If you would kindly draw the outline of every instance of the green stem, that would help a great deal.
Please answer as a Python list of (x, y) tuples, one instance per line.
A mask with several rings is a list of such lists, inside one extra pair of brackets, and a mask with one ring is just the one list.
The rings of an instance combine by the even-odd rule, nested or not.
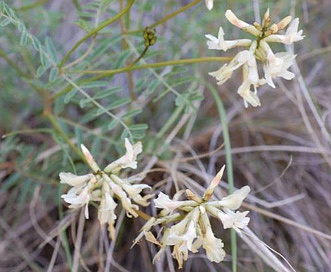
[[(209, 86), (209, 90), (210, 90), (213, 96), (218, 109), (219, 117), (222, 124), (224, 143), (225, 147), (226, 159), (226, 166), (228, 179), (229, 191), (230, 195), (234, 190), (233, 167), (232, 161), (231, 150), (230, 134), (229, 133), (227, 120), (226, 111), (222, 102), (217, 92), (213, 87), (214, 86)], [(237, 270), (237, 251), (236, 238), (236, 234), (235, 230), (231, 229), (231, 243), (232, 265), (232, 272), (236, 272)]]
[(139, 62), (140, 59), (145, 55), (149, 48), (149, 46), (146, 46), (142, 52), (139, 56), (139, 57), (134, 60), (129, 66), (132, 66)]
[[(67, 74), (73, 73), (90, 74), (97, 74), (96, 76), (86, 79), (82, 80), (77, 84), (80, 84), (88, 82), (92, 82), (101, 78), (105, 76), (108, 76), (116, 74), (124, 73), (130, 70), (139, 70), (149, 68), (156, 68), (165, 66), (170, 65), (175, 65), (195, 63), (210, 62), (215, 61), (224, 62), (229, 61), (233, 58), (229, 57), (206, 57), (204, 58), (184, 59), (180, 60), (155, 63), (138, 66), (129, 66), (122, 68), (111, 70), (101, 70), (87, 71), (89, 70), (81, 71), (66, 71)], [(68, 85), (67, 87), (55, 94), (52, 98), (54, 100), (69, 92), (74, 86)]]
[(68, 59), (73, 52), (84, 42), (91, 37), (95, 35), (101, 30), (117, 20), (126, 13), (130, 9), (133, 4), (135, 0), (130, 0), (130, 1), (126, 7), (115, 16), (112, 18), (107, 20), (100, 24), (100, 25), (85, 36), (74, 45), (68, 53), (67, 53), (59, 64), (58, 67), (60, 69)]
[[(70, 250), (70, 248), (67, 236), (66, 231), (65, 229), (61, 229), (60, 236), (65, 253), (70, 271), (72, 271), (72, 260)], [(63, 203), (62, 203), (60, 195), (62, 194), (62, 186), (58, 186), (58, 195), (57, 199), (59, 200), (58, 207), (58, 212), (60, 220), (61, 220), (64, 218), (63, 207)]]
[(156, 68), (173, 65), (189, 64), (194, 63), (211, 62), (218, 61), (223, 62), (228, 61), (232, 59), (231, 57), (205, 57), (201, 58), (183, 59), (154, 63), (137, 66), (129, 66), (117, 69), (109, 70), (87, 70), (79, 71), (75, 70), (65, 72), (68, 74), (101, 74), (105, 76), (110, 75), (122, 73), (133, 70), (140, 70), (148, 68)]
[(46, 4), (49, 1), (47, 0), (41, 0), (39, 1), (38, 1), (34, 3), (20, 7), (14, 9), (17, 11), (25, 11), (35, 8), (40, 5)]
[[(167, 15), (161, 19), (150, 26), (148, 27), (153, 28), (163, 23), (181, 13), (197, 4), (201, 2), (201, 0), (196, 0), (192, 2), (183, 7), (176, 11), (172, 13)], [(132, 34), (139, 33), (143, 30), (141, 29), (137, 29), (139, 30), (135, 30), (127, 32), (127, 34)]]
[(49, 119), (53, 126), (55, 130), (64, 140), (73, 151), (86, 162), (86, 161), (80, 150), (73, 144), (69, 138), (63, 131), (59, 125), (58, 122), (54, 116), (50, 113), (49, 113), (46, 115), (48, 119)]
[(183, 7), (172, 13), (166, 16), (157, 22), (150, 26), (150, 28), (153, 28), (160, 24), (161, 24), (172, 18), (188, 9), (201, 2), (201, 0), (196, 0), (192, 2)]
[(51, 134), (52, 132), (52, 130), (50, 129), (44, 128), (41, 128), (37, 129), (26, 129), (14, 131), (3, 135), (2, 138), (3, 138), (16, 135), (22, 134), (26, 134), (43, 133), (47, 133)]
[(7, 62), (10, 65), (15, 69), (18, 74), (19, 75), (24, 78), (28, 78), (28, 75), (21, 70), (20, 67), (17, 66), (15, 62), (10, 59), (5, 53), (5, 52), (0, 49), (0, 57), (4, 58)]
[(78, 12), (79, 11), (81, 10), (80, 3), (79, 5), (78, 0), (72, 0), (72, 2)]

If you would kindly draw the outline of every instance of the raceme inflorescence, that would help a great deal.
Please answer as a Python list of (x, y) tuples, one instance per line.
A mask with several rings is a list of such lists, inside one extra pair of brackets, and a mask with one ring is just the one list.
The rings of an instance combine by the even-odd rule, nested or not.
[[(223, 166), (217, 175), (213, 179), (202, 197), (199, 196), (188, 189), (185, 191), (187, 199), (182, 201), (177, 200), (181, 193), (176, 194), (174, 199), (170, 199), (168, 195), (160, 192), (154, 202), (157, 208), (162, 209), (158, 216), (150, 218), (142, 229), (140, 234), (133, 243), (137, 243), (144, 235), (146, 240), (159, 246), (160, 249), (154, 258), (154, 261), (159, 259), (161, 255), (165, 250), (168, 245), (173, 247), (172, 255), (177, 261), (180, 269), (183, 265), (183, 261), (187, 260), (189, 251), (196, 253), (200, 247), (205, 249), (207, 257), (210, 261), (219, 263), (223, 260), (226, 254), (223, 248), (224, 244), (220, 238), (216, 238), (213, 231), (209, 217), (213, 217), (221, 221), (224, 229), (232, 228), (239, 233), (246, 227), (250, 219), (247, 217), (248, 211), (242, 212), (236, 211), (241, 205), (243, 201), (250, 191), (249, 187), (245, 186), (226, 197), (219, 200), (211, 199), (214, 191), (221, 179), (225, 167)], [(158, 239), (151, 233), (151, 228), (158, 225), (162, 225), (163, 236)], [(219, 224), (215, 224), (215, 228), (219, 229)]]
[[(282, 43), (288, 45), (303, 39), (302, 30), (298, 31), (299, 18), (292, 20), (291, 16), (287, 16), (278, 23), (272, 24), (268, 9), (265, 13), (261, 24), (257, 23), (249, 24), (237, 18), (235, 14), (230, 10), (226, 11), (225, 15), (230, 23), (244, 31), (254, 36), (255, 40), (247, 39), (224, 40), (224, 32), (222, 27), (219, 28), (218, 37), (208, 34), (206, 36), (207, 40), (207, 45), (209, 49), (226, 51), (229, 49), (240, 47), (248, 47), (248, 49), (240, 51), (228, 64), (226, 64), (216, 71), (208, 73), (212, 76), (216, 78), (218, 86), (225, 83), (232, 75), (235, 70), (242, 67), (243, 76), (243, 80), (237, 92), (243, 98), (246, 108), (249, 104), (254, 107), (262, 105), (257, 95), (257, 88), (262, 85), (267, 84), (272, 87), (275, 87), (273, 79), (279, 77), (289, 80), (293, 78), (294, 74), (287, 69), (293, 64), (296, 55), (289, 52), (282, 52), (274, 53), (268, 43)], [(262, 62), (264, 77), (259, 77), (257, 62)], [(278, 33), (288, 27), (284, 34)]]
[(150, 186), (143, 184), (133, 184), (134, 182), (141, 181), (144, 177), (143, 175), (124, 178), (120, 176), (122, 169), (127, 168), (137, 169), (137, 163), (136, 158), (138, 154), (142, 152), (142, 145), (140, 141), (133, 145), (125, 138), (126, 154), (117, 160), (109, 164), (102, 171), (87, 148), (83, 145), (80, 146), (86, 160), (93, 172), (88, 174), (79, 176), (71, 173), (66, 173), (62, 172), (59, 174), (61, 182), (73, 187), (67, 193), (61, 196), (65, 201), (70, 204), (69, 208), (75, 209), (80, 208), (85, 206), (85, 218), (89, 219), (89, 213), (88, 206), (90, 202), (98, 203), (98, 218), (101, 224), (108, 223), (109, 236), (113, 239), (115, 235), (114, 228), (115, 221), (117, 217), (114, 210), (117, 206), (115, 199), (118, 199), (129, 217), (138, 217), (139, 205), (132, 204), (132, 200), (138, 204), (144, 206), (149, 206), (148, 200), (155, 195), (151, 194), (141, 196), (142, 189), (149, 189)]

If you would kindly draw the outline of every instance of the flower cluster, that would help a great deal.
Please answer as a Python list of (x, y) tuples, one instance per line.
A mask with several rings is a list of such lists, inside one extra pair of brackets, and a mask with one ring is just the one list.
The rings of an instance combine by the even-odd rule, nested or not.
[[(271, 20), (268, 9), (265, 13), (261, 24), (255, 23), (251, 25), (237, 18), (231, 10), (227, 10), (225, 15), (229, 22), (242, 30), (255, 36), (255, 40), (245, 39), (229, 40), (224, 40), (224, 31), (220, 26), (217, 38), (209, 34), (206, 35), (208, 48), (211, 49), (227, 51), (229, 49), (240, 47), (248, 47), (248, 50), (241, 51), (233, 58), (229, 64), (226, 64), (218, 70), (210, 73), (211, 76), (215, 77), (218, 82), (217, 84), (220, 85), (227, 81), (235, 70), (241, 67), (243, 68), (243, 81), (241, 85), (238, 89), (238, 94), (243, 98), (246, 107), (250, 104), (254, 107), (262, 105), (257, 95), (257, 87), (266, 84), (274, 88), (273, 78), (281, 77), (287, 80), (291, 80), (295, 75), (287, 69), (293, 64), (295, 56), (294, 54), (287, 52), (274, 53), (268, 44), (273, 42), (277, 43), (290, 44), (303, 39), (302, 30), (298, 31), (299, 18), (292, 20), (291, 16), (287, 16), (278, 23), (271, 24)], [(257, 60), (261, 62), (263, 66), (264, 77), (259, 79), (257, 64)], [(284, 34), (279, 34), (279, 32), (289, 26)]]
[(137, 217), (138, 205), (132, 204), (131, 200), (143, 206), (149, 205), (148, 200), (153, 196), (152, 194), (143, 196), (139, 195), (144, 188), (151, 188), (145, 184), (131, 184), (136, 181), (140, 181), (143, 177), (122, 178), (119, 176), (121, 169), (128, 168), (136, 169), (137, 165), (136, 158), (138, 154), (142, 152), (142, 145), (140, 141), (132, 146), (128, 139), (125, 139), (126, 154), (117, 160), (111, 163), (102, 171), (87, 148), (83, 145), (80, 145), (86, 161), (94, 172), (85, 175), (79, 176), (69, 173), (60, 172), (60, 181), (73, 187), (65, 194), (61, 196), (66, 202), (70, 204), (69, 208), (75, 209), (80, 208), (85, 206), (85, 218), (89, 219), (89, 213), (88, 206), (90, 202), (98, 202), (98, 218), (101, 224), (108, 223), (109, 236), (114, 240), (114, 224), (117, 217), (115, 211), (117, 204), (114, 199), (115, 197), (120, 201), (128, 216), (132, 216)]
[[(223, 248), (224, 245), (221, 239), (215, 237), (210, 222), (209, 216), (215, 217), (221, 221), (224, 229), (232, 228), (239, 232), (249, 223), (249, 218), (247, 217), (248, 211), (242, 212), (236, 211), (241, 205), (244, 199), (248, 194), (250, 190), (249, 186), (245, 186), (226, 197), (221, 200), (211, 200), (214, 190), (218, 185), (222, 176), (225, 167), (223, 167), (211, 182), (209, 186), (202, 197), (196, 195), (188, 189), (186, 191), (187, 200), (181, 201), (173, 199), (161, 192), (154, 201), (156, 207), (162, 210), (157, 218), (153, 217), (144, 225), (139, 236), (135, 239), (134, 244), (138, 242), (143, 236), (149, 241), (160, 246), (160, 250), (155, 256), (153, 261), (158, 260), (168, 245), (173, 247), (173, 256), (177, 261), (180, 269), (184, 262), (188, 257), (188, 250), (196, 254), (201, 246), (205, 249), (208, 259), (213, 262), (221, 262), (224, 258), (226, 253)], [(161, 224), (164, 226), (163, 236), (159, 242), (150, 230), (152, 227)], [(171, 225), (171, 222), (179, 221), (178, 223)]]

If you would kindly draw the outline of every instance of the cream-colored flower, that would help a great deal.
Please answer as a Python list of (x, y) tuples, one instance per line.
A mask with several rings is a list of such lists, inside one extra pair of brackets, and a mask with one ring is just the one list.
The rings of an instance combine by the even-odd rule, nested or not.
[(100, 169), (98, 165), (95, 161), (93, 157), (87, 148), (82, 144), (81, 145), (81, 149), (83, 153), (86, 160), (93, 171), (96, 172), (100, 171)]
[(178, 245), (180, 251), (185, 252), (183, 251), (191, 250), (193, 241), (197, 236), (196, 233), (196, 229), (195, 224), (197, 223), (192, 220), (185, 220), (185, 219), (170, 228), (166, 243), (168, 244), (166, 245)]
[(213, 0), (205, 0), (205, 4), (208, 10), (211, 10), (213, 7)]
[(301, 30), (298, 31), (299, 22), (299, 18), (294, 18), (296, 19), (292, 20), (287, 30), (286, 31), (285, 35), (274, 34), (269, 36), (264, 39), (265, 42), (275, 42), (287, 44), (291, 44), (298, 41), (302, 40), (305, 36), (301, 34), (304, 32)]
[(86, 185), (86, 187), (80, 189), (76, 187), (71, 188), (67, 193), (61, 196), (64, 200), (66, 202), (70, 204), (69, 208), (76, 209), (85, 206), (85, 218), (88, 219), (89, 217), (88, 205), (90, 200), (90, 195), (88, 189), (89, 189)]
[(173, 245), (173, 251), (172, 256), (177, 260), (179, 267), (182, 269), (183, 261), (187, 260), (188, 256), (188, 250), (192, 250), (193, 241), (197, 236), (197, 229), (196, 229), (200, 212), (198, 207), (191, 210), (180, 222), (174, 225), (166, 230), (165, 235), (162, 239), (162, 246), (169, 245)]
[(83, 185), (86, 185), (89, 180), (95, 176), (92, 174), (80, 175), (82, 176), (75, 175), (71, 173), (67, 173), (61, 172), (59, 175), (61, 184), (62, 183), (65, 183), (71, 186), (75, 187), (79, 187)]
[(208, 49), (212, 49), (219, 50), (227, 51), (229, 49), (237, 47), (245, 46), (247, 47), (248, 45), (249, 47), (252, 42), (251, 40), (247, 39), (239, 39), (235, 40), (227, 41), (224, 40), (224, 32), (222, 27), (220, 27), (219, 30), (218, 34), (218, 38), (217, 38), (210, 34), (205, 35), (209, 40), (207, 43)]
[(126, 211), (126, 213), (128, 217), (133, 217), (131, 216), (137, 217), (138, 215), (136, 211), (139, 210), (139, 206), (134, 204), (132, 204), (131, 200), (120, 185), (114, 182), (114, 177), (118, 177), (115, 175), (111, 175), (111, 177), (105, 174), (103, 174), (103, 177), (106, 182), (108, 182), (109, 185), (114, 194), (119, 198), (123, 207)]
[[(257, 85), (256, 83), (251, 81), (248, 79), (246, 79), (241, 85), (238, 89), (238, 94), (243, 98), (245, 107), (247, 108), (249, 104), (254, 107), (260, 106), (261, 104), (259, 99), (257, 95)], [(253, 89), (254, 91), (251, 90), (251, 86), (253, 86)]]
[(247, 196), (250, 191), (250, 187), (249, 186), (245, 186), (238, 190), (237, 190), (231, 194), (226, 197), (222, 198), (222, 200), (218, 201), (217, 200), (217, 205), (221, 206), (222, 208), (226, 208), (231, 210), (235, 210), (239, 208), (242, 204), (243, 201)]
[[(225, 15), (229, 22), (242, 30), (255, 36), (255, 40), (245, 39), (240, 39), (228, 41), (224, 40), (224, 32), (221, 26), (217, 38), (209, 34), (206, 35), (208, 48), (213, 49), (226, 51), (232, 48), (241, 46), (245, 47), (249, 47), (249, 50), (244, 50), (240, 52), (227, 64), (223, 65), (219, 70), (209, 73), (212, 76), (216, 78), (218, 86), (224, 83), (232, 76), (233, 71), (241, 67), (243, 68), (243, 80), (237, 92), (243, 98), (246, 108), (249, 104), (255, 107), (262, 105), (257, 95), (257, 88), (266, 83), (272, 87), (275, 87), (272, 78), (281, 77), (288, 80), (292, 79), (295, 75), (287, 70), (293, 63), (295, 55), (288, 53), (278, 53), (274, 54), (267, 42), (275, 42), (289, 44), (303, 39), (302, 30), (298, 31), (299, 19), (297, 18), (291, 21), (291, 17), (287, 16), (278, 23), (272, 24), (268, 8), (261, 23), (249, 24), (239, 19), (231, 10), (227, 10)], [(259, 77), (257, 65), (257, 61), (261, 61), (263, 65), (264, 77)], [(285, 35), (277, 34), (282, 30), (288, 26)]]
[(225, 64), (223, 67), (218, 70), (214, 72), (211, 72), (208, 74), (214, 77), (218, 80), (217, 84), (220, 85), (224, 83), (231, 77), (233, 72), (247, 62), (250, 57), (251, 59), (252, 54), (249, 50), (245, 50), (240, 52), (231, 60), (229, 64)]
[(140, 195), (143, 189), (151, 189), (151, 187), (146, 184), (130, 184), (126, 179), (122, 179), (116, 175), (111, 174), (110, 177), (113, 181), (121, 187), (127, 194), (129, 198), (133, 200), (137, 203), (143, 206), (145, 206), (149, 205), (149, 204), (148, 200), (154, 196), (153, 194), (146, 195), (143, 197)]
[[(239, 232), (248, 224), (249, 220), (246, 216), (248, 212), (233, 212), (238, 209), (250, 190), (247, 185), (219, 201), (210, 201), (215, 188), (218, 186), (224, 170), (224, 165), (222, 168), (212, 180), (202, 197), (200, 197), (190, 190), (186, 189), (186, 196), (188, 200), (179, 201), (170, 199), (166, 194), (160, 193), (154, 202), (156, 207), (162, 209), (158, 216), (149, 220), (142, 229), (142, 233), (136, 238), (135, 243), (140, 240), (142, 236), (145, 236), (146, 240), (160, 246), (160, 249), (152, 261), (158, 260), (165, 250), (167, 246), (172, 246), (172, 256), (177, 260), (179, 268), (182, 268), (184, 262), (188, 257), (189, 251), (196, 253), (201, 246), (205, 249), (207, 257), (210, 261), (217, 262), (221, 262), (225, 256), (224, 245), (221, 239), (215, 237), (210, 222), (209, 215), (219, 219), (225, 228), (232, 228)], [(150, 227), (160, 225), (162, 225), (161, 231), (157, 235), (162, 238), (159, 242), (156, 237), (150, 232)], [(177, 196), (175, 194), (174, 199), (178, 199)]]
[(185, 252), (183, 251), (191, 250), (193, 241), (197, 236), (196, 231), (196, 226), (198, 222), (199, 215), (200, 213), (199, 208), (194, 208), (187, 216), (178, 223), (174, 225), (170, 228), (168, 238), (167, 236), (166, 244), (169, 245), (177, 245), (179, 246), (179, 250)]
[(159, 196), (155, 199), (154, 198), (154, 203), (156, 208), (163, 209), (164, 212), (163, 213), (164, 215), (168, 214), (176, 209), (177, 209), (182, 206), (189, 206), (195, 204), (195, 202), (193, 201), (187, 200), (189, 201), (181, 201), (171, 200), (168, 195), (165, 194), (161, 192), (157, 195)]
[(126, 154), (117, 160), (105, 167), (104, 171), (107, 172), (112, 172), (118, 168), (126, 168), (131, 167), (129, 168), (136, 169), (137, 167), (137, 163), (136, 159), (138, 154), (142, 153), (142, 146), (141, 142), (137, 142), (136, 144), (132, 145), (129, 140), (126, 137), (125, 140)]
[(247, 226), (250, 220), (251, 219), (245, 216), (250, 212), (248, 211), (242, 212), (236, 211), (238, 212), (227, 211), (226, 213), (221, 211), (218, 211), (218, 216), (221, 221), (223, 225), (224, 229), (231, 228), (235, 229), (238, 232), (242, 231), (240, 230)]
[(267, 54), (266, 63), (263, 64), (263, 68), (266, 81), (271, 87), (275, 88), (275, 86), (272, 79), (279, 77), (281, 77), (287, 80), (289, 80), (293, 79), (295, 75), (287, 69), (294, 63), (294, 60), (296, 56), (291, 53), (287, 52), (281, 52), (274, 54), (271, 49), (268, 45), (267, 43), (261, 41), (261, 46), (262, 46), (267, 49), (266, 50)]
[(241, 20), (237, 18), (235, 14), (230, 10), (227, 10), (225, 14), (226, 17), (229, 22), (239, 28), (257, 37), (259, 37), (261, 33), (256, 27)]
[(203, 196), (203, 200), (207, 201), (210, 200), (211, 197), (215, 189), (218, 185), (221, 180), (222, 177), (224, 172), (225, 166), (224, 164), (223, 166), (213, 179), (206, 190)]
[(137, 175), (131, 178), (122, 179), (119, 175), (121, 169), (129, 167), (133, 168), (137, 167), (136, 157), (142, 150), (142, 146), (140, 142), (133, 145), (125, 138), (126, 154), (120, 158), (107, 166), (107, 171), (102, 171), (87, 148), (83, 145), (81, 145), (82, 152), (87, 162), (93, 171), (93, 173), (80, 176), (69, 173), (59, 173), (61, 183), (65, 183), (73, 187), (68, 192), (62, 196), (66, 202), (70, 204), (69, 208), (77, 209), (85, 206), (85, 217), (89, 219), (89, 213), (88, 208), (89, 202), (93, 202), (98, 209), (98, 218), (101, 224), (108, 223), (108, 229), (111, 239), (115, 239), (115, 229), (114, 224), (116, 219), (115, 208), (118, 206), (114, 199), (115, 197), (121, 202), (122, 206), (126, 211), (128, 216), (138, 217), (137, 211), (140, 209), (138, 205), (132, 204), (131, 200), (141, 205), (145, 206), (149, 205), (148, 200), (154, 195), (148, 194), (143, 196), (139, 194), (145, 189), (151, 187), (145, 184), (132, 184), (136, 181), (141, 181), (143, 175)]
[(103, 190), (102, 196), (99, 207), (98, 208), (98, 218), (100, 222), (100, 224), (108, 223), (113, 225), (117, 217), (114, 211), (117, 206), (116, 202), (114, 200), (111, 195), (111, 190), (109, 184), (105, 181), (102, 185), (102, 192)]
[(207, 214), (202, 214), (201, 218), (202, 217), (201, 221), (203, 225), (203, 226), (199, 228), (204, 230), (204, 231), (194, 243), (193, 246), (192, 252), (197, 252), (200, 247), (202, 246), (206, 251), (207, 257), (210, 261), (219, 263), (223, 260), (226, 254), (223, 248), (224, 246), (222, 240), (215, 237), (211, 228), (209, 220)]

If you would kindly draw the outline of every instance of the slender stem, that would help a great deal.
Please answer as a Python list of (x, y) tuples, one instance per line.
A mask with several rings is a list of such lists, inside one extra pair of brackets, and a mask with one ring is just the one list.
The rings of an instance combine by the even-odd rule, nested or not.
[(35, 8), (40, 5), (45, 4), (50, 0), (41, 0), (39, 1), (38, 1), (34, 3), (27, 5), (16, 8), (15, 9), (15, 10), (20, 11), (27, 11), (27, 10)]
[(22, 134), (26, 134), (43, 133), (52, 133), (52, 131), (51, 129), (43, 128), (38, 128), (40, 129), (36, 128), (38, 129), (26, 129), (14, 131), (6, 134), (2, 135), (2, 138), (5, 138), (11, 136)]
[(22, 70), (21, 69), (14, 61), (9, 58), (5, 52), (1, 49), (0, 50), (0, 57), (2, 57), (6, 60), (8, 64), (12, 66), (20, 76), (25, 78), (29, 78), (29, 75), (28, 75)]
[(166, 16), (160, 20), (150, 26), (150, 28), (153, 28), (160, 24), (161, 24), (172, 18), (188, 9), (201, 2), (201, 0), (196, 0), (188, 4), (174, 12)]
[(73, 5), (75, 6), (76, 10), (80, 11), (81, 10), (80, 3), (79, 5), (78, 0), (72, 0)]
[(223, 62), (228, 61), (232, 59), (231, 57), (205, 57), (201, 58), (183, 59), (154, 63), (137, 66), (129, 66), (117, 69), (109, 70), (85, 70), (81, 71), (75, 70), (65, 72), (68, 74), (101, 74), (105, 76), (110, 75), (122, 73), (132, 70), (140, 70), (148, 68), (155, 68), (173, 65), (189, 64), (194, 63), (211, 62), (218, 61)]
[(63, 131), (59, 125), (58, 122), (54, 116), (50, 113), (45, 116), (47, 116), (49, 120), (52, 124), (55, 130), (64, 140), (73, 151), (80, 157), (85, 161), (86, 161), (84, 157), (78, 148), (72, 143), (70, 139)]
[[(161, 19), (150, 26), (148, 27), (153, 28), (165, 22), (179, 14), (201, 2), (201, 0), (196, 0), (188, 4), (176, 11), (172, 13), (167, 15)], [(133, 34), (138, 33), (142, 31), (142, 29), (137, 29), (139, 30), (135, 30), (127, 32), (127, 34)]]
[[(86, 74), (98, 74), (95, 76), (82, 80), (77, 84), (80, 84), (88, 82), (92, 82), (106, 76), (110, 76), (116, 74), (124, 73), (128, 70), (139, 70), (149, 68), (156, 68), (165, 66), (170, 65), (175, 65), (195, 63), (210, 62), (216, 61), (223, 62), (229, 61), (233, 58), (229, 57), (206, 57), (204, 58), (184, 59), (180, 60), (155, 63), (138, 66), (129, 66), (122, 68), (111, 70), (95, 70), (91, 71), (87, 70), (83, 71), (67, 71), (66, 74), (74, 73), (79, 74), (77, 73)], [(65, 94), (69, 92), (74, 86), (68, 85), (68, 86), (54, 95), (53, 95), (52, 99), (55, 100)]]
[(130, 0), (127, 6), (115, 16), (112, 18), (107, 20), (102, 23), (97, 27), (85, 36), (74, 45), (68, 53), (67, 53), (59, 64), (58, 67), (61, 68), (68, 59), (73, 52), (84, 42), (88, 39), (96, 34), (101, 30), (114, 22), (120, 18), (130, 9), (133, 4), (135, 0)]
[(145, 55), (149, 48), (149, 46), (146, 46), (142, 52), (138, 57), (139, 58), (137, 58), (128, 66), (133, 66), (134, 65)]
[[(61, 240), (65, 253), (65, 255), (71, 272), (72, 264), (72, 260), (71, 255), (70, 248), (67, 235), (65, 229), (61, 229), (60, 236)], [(58, 205), (59, 217), (61, 221), (64, 217), (63, 212), (63, 204), (61, 200), (60, 194), (62, 193), (61, 190), (61, 186), (59, 186), (59, 195), (57, 199), (59, 199), (60, 203)]]
[[(219, 115), (220, 120), (222, 124), (224, 142), (226, 155), (226, 165), (228, 181), (229, 188), (229, 192), (230, 194), (234, 191), (233, 168), (231, 153), (231, 148), (230, 135), (229, 133), (227, 120), (226, 111), (222, 102), (217, 92), (213, 87), (209, 85), (209, 89), (211, 92), (213, 96), (218, 109)], [(237, 251), (236, 238), (236, 234), (235, 230), (231, 229), (231, 243), (232, 265), (232, 272), (236, 272), (237, 270)]]
[(83, 55), (82, 55), (77, 59), (63, 67), (63, 69), (67, 69), (81, 62), (82, 61), (91, 53), (95, 43), (96, 37), (95, 35), (93, 38), (92, 36), (92, 41), (89, 47)]

